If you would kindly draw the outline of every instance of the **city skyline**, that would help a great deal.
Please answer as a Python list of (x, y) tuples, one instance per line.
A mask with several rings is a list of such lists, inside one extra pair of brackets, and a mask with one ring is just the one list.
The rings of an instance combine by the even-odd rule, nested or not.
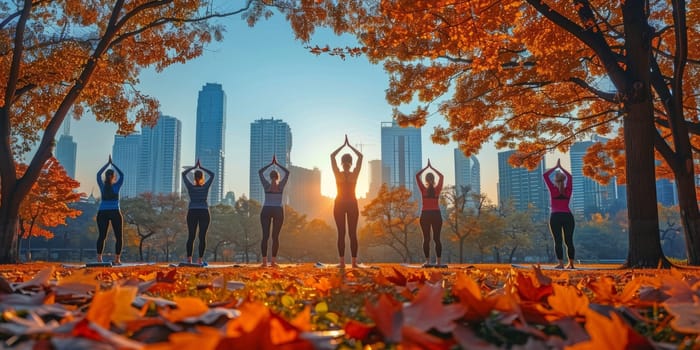
[[(295, 165), (307, 168), (319, 168), (322, 178), (321, 191), (326, 196), (335, 197), (335, 187), (329, 157), (330, 152), (341, 144), (346, 134), (352, 144), (363, 152), (365, 161), (381, 159), (380, 123), (391, 119), (392, 108), (385, 99), (388, 77), (381, 66), (371, 64), (364, 58), (346, 58), (313, 55), (300, 43), (296, 41), (283, 18), (276, 16), (249, 29), (241, 20), (227, 19), (228, 32), (223, 43), (213, 43), (202, 56), (187, 63), (171, 66), (159, 73), (152, 69), (144, 69), (137, 87), (144, 93), (160, 100), (162, 114), (176, 116), (182, 123), (182, 163), (188, 165), (195, 161), (197, 94), (205, 83), (221, 84), (226, 93), (226, 133), (224, 182), (223, 193), (232, 191), (238, 196), (249, 195), (249, 125), (254, 120), (271, 116), (285, 120), (294, 131), (295, 139), (291, 155)], [(88, 194), (95, 185), (95, 173), (110, 155), (116, 125), (95, 122), (94, 117), (87, 115), (72, 123), (73, 136), (78, 145), (77, 180), (81, 182), (80, 190)], [(452, 169), (454, 144), (438, 145), (432, 143), (430, 137), (434, 126), (447, 124), (440, 115), (429, 117), (421, 135), (423, 164), (429, 159), (437, 169)], [(478, 155), (482, 171), (482, 189), (493, 202), (497, 202), (497, 155), (493, 145), (487, 143)], [(352, 40), (321, 30), (314, 41), (320, 43), (352, 44)], [(369, 167), (365, 162), (357, 187), (358, 197), (369, 191)], [(454, 171), (446, 171), (444, 184), (454, 184)]]

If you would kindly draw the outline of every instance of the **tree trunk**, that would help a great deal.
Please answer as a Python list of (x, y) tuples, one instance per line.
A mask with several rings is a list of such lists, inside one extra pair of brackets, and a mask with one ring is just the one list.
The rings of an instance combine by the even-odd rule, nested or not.
[[(459, 260), (460, 264), (464, 263), (463, 257), (464, 247), (464, 243), (467, 236), (466, 235), (462, 237), (460, 237), (459, 242)], [(481, 260), (483, 261), (483, 255)]]
[(679, 207), (681, 223), (685, 235), (687, 256), (689, 265), (700, 265), (700, 214), (696, 197), (694, 175), (692, 171), (690, 172), (681, 172), (676, 174), (676, 180), (679, 203)]
[(655, 133), (654, 114), (651, 96), (650, 80), (651, 34), (643, 0), (628, 0), (621, 5), (624, 18), (625, 46), (627, 53), (626, 90), (622, 91), (625, 115), (623, 123), (626, 161), (627, 195), (629, 230), (629, 250), (626, 265), (630, 267), (655, 268), (659, 266), (668, 266), (668, 262), (664, 256), (660, 245), (657, 200), (655, 189), (654, 139)]
[(19, 262), (17, 248), (19, 219), (18, 213), (19, 205), (14, 205), (14, 203), (7, 203), (4, 200), (0, 207), (0, 264), (13, 264)]

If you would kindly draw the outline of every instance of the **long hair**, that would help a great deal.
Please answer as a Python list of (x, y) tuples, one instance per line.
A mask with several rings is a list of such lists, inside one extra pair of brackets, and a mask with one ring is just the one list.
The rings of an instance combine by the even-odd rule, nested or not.
[(105, 179), (104, 184), (102, 190), (102, 195), (103, 199), (108, 200), (113, 200), (118, 199), (118, 194), (114, 191), (113, 184), (114, 176), (114, 172), (112, 169), (108, 169), (105, 173)]
[(560, 194), (565, 194), (565, 183), (566, 177), (563, 173), (559, 171), (555, 173), (554, 178), (554, 183), (557, 188), (558, 189)]
[(194, 173), (194, 177), (195, 183), (197, 186), (202, 186), (204, 182), (204, 180), (202, 171), (198, 170), (197, 169)]
[(431, 172), (426, 175), (426, 181), (428, 182), (428, 186), (426, 190), (427, 192), (427, 197), (430, 198), (434, 198), (436, 197), (436, 193), (434, 185), (434, 176)]

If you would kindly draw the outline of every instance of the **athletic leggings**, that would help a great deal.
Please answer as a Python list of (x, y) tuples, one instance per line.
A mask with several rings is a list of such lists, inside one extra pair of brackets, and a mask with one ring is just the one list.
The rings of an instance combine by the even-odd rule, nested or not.
[(575, 222), (572, 213), (564, 212), (551, 213), (550, 220), (550, 230), (554, 240), (555, 252), (558, 260), (563, 260), (562, 233), (563, 230), (563, 240), (567, 248), (567, 255), (570, 260), (575, 259), (575, 249), (573, 243), (573, 235), (575, 226)]
[(440, 259), (442, 249), (440, 237), (442, 222), (441, 212), (438, 210), (427, 210), (422, 212), (420, 218), (420, 224), (423, 235), (423, 249), (426, 259), (429, 258), (431, 229), (432, 227), (433, 239), (435, 243), (436, 256)]
[[(282, 207), (278, 206), (263, 206), (260, 216), (260, 220), (262, 227), (262, 235), (261, 248), (262, 256), (266, 258), (267, 254), (268, 243), (271, 232), (272, 234), (272, 257), (276, 257), (279, 249), (279, 237), (282, 225), (284, 221), (284, 212)], [(272, 232), (271, 231), (272, 226)]]
[(99, 236), (98, 237), (96, 246), (97, 254), (102, 254), (104, 249), (107, 232), (110, 222), (115, 236), (115, 255), (120, 255), (122, 250), (123, 241), (122, 228), (122, 224), (123, 220), (122, 215), (119, 209), (111, 209), (107, 210), (98, 210), (96, 220), (97, 223)]
[(358, 253), (358, 248), (357, 229), (359, 214), (358, 205), (356, 201), (349, 202), (341, 201), (335, 201), (333, 213), (337, 228), (338, 234), (337, 246), (339, 257), (344, 257), (345, 255), (346, 215), (347, 217), (348, 234), (350, 238), (351, 253), (353, 258), (356, 258)]
[(198, 234), (199, 243), (198, 250), (199, 258), (203, 258), (206, 247), (206, 236), (209, 224), (210, 224), (210, 214), (208, 209), (189, 209), (187, 215), (188, 237), (186, 244), (187, 258), (192, 257), (193, 253), (194, 244), (197, 228), (199, 225), (199, 236)]

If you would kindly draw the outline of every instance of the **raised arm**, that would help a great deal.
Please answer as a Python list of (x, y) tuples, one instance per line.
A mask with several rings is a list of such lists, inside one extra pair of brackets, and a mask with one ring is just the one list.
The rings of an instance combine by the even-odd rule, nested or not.
[(425, 186), (423, 182), (423, 173), (429, 168), (426, 166), (418, 171), (415, 176), (417, 184), (422, 193), (425, 189)]
[(363, 160), (363, 156), (361, 152), (354, 147), (348, 143), (346, 143), (350, 149), (354, 152), (357, 158), (356, 161), (356, 165), (354, 169), (353, 170), (353, 174), (358, 175), (360, 171), (362, 164)]
[(124, 175), (120, 168), (115, 164), (113, 163), (111, 163), (112, 166), (116, 171), (118, 175), (118, 181), (114, 184), (120, 187), (124, 180)]
[(280, 188), (284, 188), (288, 180), (289, 176), (290, 173), (288, 169), (282, 165), (278, 163), (275, 164), (281, 169), (281, 171), (285, 174), (283, 174), (279, 184)]
[(207, 179), (204, 184), (205, 188), (206, 187), (210, 186), (213, 181), (215, 177), (215, 176), (214, 172), (206, 168), (200, 166), (200, 169), (206, 173), (207, 175)]
[(106, 164), (101, 167), (98, 171), (96, 175), (96, 179), (98, 184), (100, 187), (101, 188), (104, 184), (102, 177), (105, 170), (110, 166), (110, 162), (107, 162)]
[(266, 179), (264, 175), (266, 170), (270, 168), (274, 163), (272, 162), (259, 169), (258, 173), (260, 181), (265, 189), (267, 190), (270, 185), (270, 182)]
[(444, 175), (439, 171), (435, 168), (431, 166), (432, 170), (438, 175), (438, 179), (437, 183), (435, 187), (437, 192), (440, 192), (442, 188), (443, 185)]
[(339, 174), (340, 172), (339, 168), (337, 164), (337, 160), (336, 158), (338, 154), (345, 145), (346, 144), (343, 144), (332, 152), (330, 156), (332, 168), (335, 175)]
[(192, 167), (187, 168), (181, 173), (183, 181), (187, 184), (192, 184), (191, 180), (186, 176), (196, 168), (196, 166), (192, 166)]

